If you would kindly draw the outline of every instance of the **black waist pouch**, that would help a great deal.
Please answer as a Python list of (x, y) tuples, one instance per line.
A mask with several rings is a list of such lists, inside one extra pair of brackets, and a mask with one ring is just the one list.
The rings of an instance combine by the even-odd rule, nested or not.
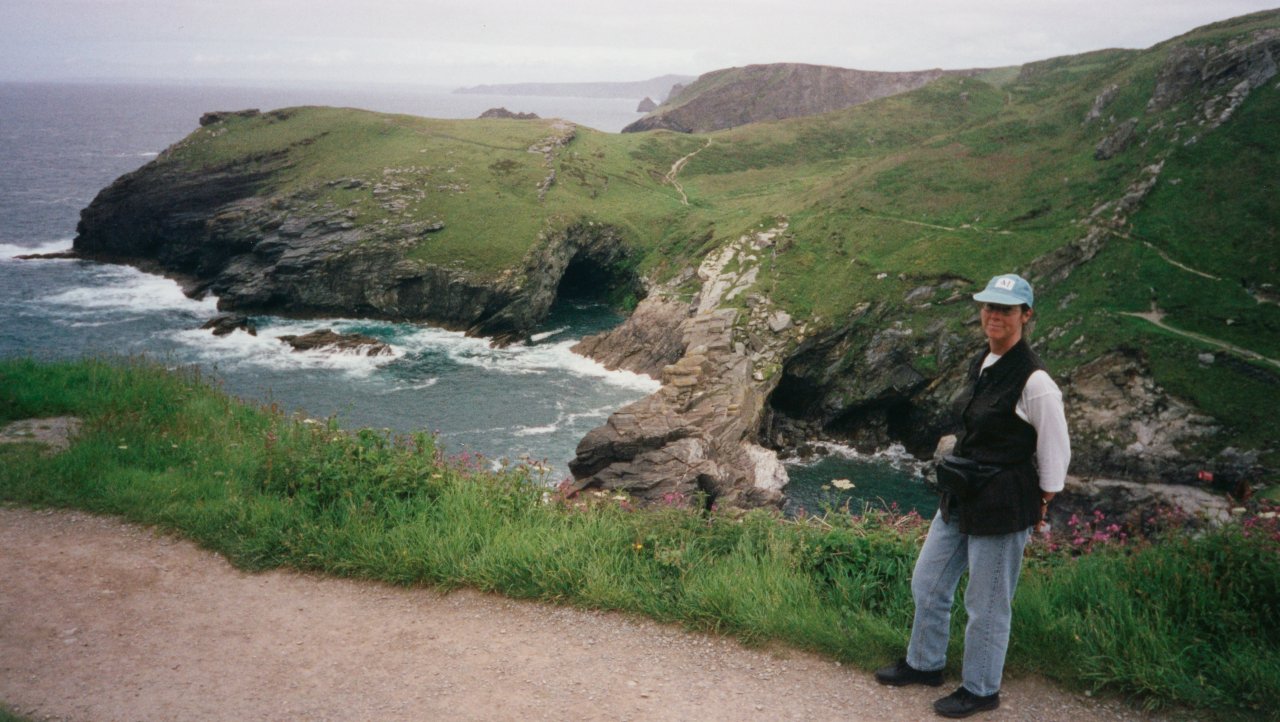
[(961, 499), (967, 499), (976, 496), (986, 484), (1002, 470), (1000, 466), (981, 463), (948, 453), (936, 466), (937, 483), (940, 490), (952, 494)]

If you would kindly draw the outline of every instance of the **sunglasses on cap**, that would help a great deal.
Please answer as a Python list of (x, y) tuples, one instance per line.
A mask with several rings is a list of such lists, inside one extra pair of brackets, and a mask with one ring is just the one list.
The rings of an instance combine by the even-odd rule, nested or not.
[(1015, 306), (991, 303), (981, 303), (980, 308), (990, 313), (994, 313), (1006, 315), (1022, 309), (1020, 306)]

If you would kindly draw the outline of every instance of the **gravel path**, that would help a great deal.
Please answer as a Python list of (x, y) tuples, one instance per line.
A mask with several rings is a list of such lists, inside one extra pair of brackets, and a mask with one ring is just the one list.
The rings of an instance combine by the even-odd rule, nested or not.
[[(879, 687), (869, 675), (813, 655), (783, 648), (750, 649), (728, 639), (692, 633), (633, 617), (510, 600), (466, 590), (448, 594), (281, 572), (250, 574), (235, 570), (222, 557), (148, 529), (82, 513), (0, 509), (0, 703), (35, 720), (732, 720), (919, 720), (932, 718), (931, 700), (950, 690)], [(982, 720), (1131, 720), (1150, 718), (1128, 709), (1067, 693), (1039, 679), (1006, 679), (1002, 707)]]

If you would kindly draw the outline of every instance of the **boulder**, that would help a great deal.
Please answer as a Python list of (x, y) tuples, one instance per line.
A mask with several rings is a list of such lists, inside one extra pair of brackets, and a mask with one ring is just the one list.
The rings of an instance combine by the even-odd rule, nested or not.
[(1138, 118), (1130, 118), (1122, 123), (1111, 133), (1096, 145), (1094, 155), (1095, 160), (1107, 160), (1126, 150), (1134, 138), (1134, 132), (1138, 122)]
[(294, 351), (321, 351), (354, 353), (367, 356), (393, 355), (394, 351), (389, 345), (373, 337), (357, 333), (345, 334), (338, 333), (330, 329), (323, 329), (302, 335), (289, 335), (279, 336), (280, 340), (290, 345)]
[(202, 325), (201, 329), (211, 329), (215, 336), (227, 335), (237, 330), (242, 330), (253, 336), (257, 335), (256, 325), (244, 314), (222, 314), (211, 319)]

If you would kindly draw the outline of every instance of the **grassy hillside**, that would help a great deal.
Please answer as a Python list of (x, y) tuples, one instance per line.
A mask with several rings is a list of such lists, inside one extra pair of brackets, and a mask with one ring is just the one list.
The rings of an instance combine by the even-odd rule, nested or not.
[[(1047, 279), (1039, 286), (1040, 333), (1055, 371), (1064, 373), (1110, 349), (1149, 349), (1157, 382), (1192, 400), (1251, 446), (1266, 446), (1263, 420), (1280, 396), (1280, 328), (1275, 125), (1280, 97), (1274, 80), (1254, 90), (1230, 120), (1215, 130), (1195, 123), (1206, 93), (1194, 92), (1155, 112), (1146, 109), (1168, 55), (1183, 45), (1220, 47), (1255, 30), (1280, 28), (1280, 13), (1268, 12), (1216, 24), (1144, 51), (1107, 50), (964, 77), (946, 77), (921, 89), (829, 114), (747, 126), (709, 134), (608, 134), (582, 128), (550, 154), (534, 150), (562, 132), (555, 121), (445, 121), (333, 108), (293, 108), (199, 130), (159, 160), (199, 169), (239, 159), (288, 157), (288, 165), (262, 193), (306, 198), (316, 206), (346, 209), (356, 223), (444, 222), (444, 230), (422, 237), (411, 256), (490, 277), (517, 266), (540, 236), (584, 219), (617, 226), (640, 271), (656, 280), (670, 278), (714, 248), (774, 219), (786, 217), (791, 225), (773, 257), (764, 260), (759, 287), (812, 329), (839, 326), (856, 306), (871, 301), (899, 307), (894, 316), (920, 333), (940, 319), (958, 330), (974, 316), (969, 303), (941, 303), (966, 294), (996, 271), (1027, 270), (1035, 260), (1085, 237), (1092, 217), (1105, 214), (1152, 165), (1164, 164), (1157, 184), (1122, 226), (1106, 233), (1099, 254), (1060, 283)], [(1095, 160), (1095, 147), (1129, 117), (1137, 119), (1130, 146), (1106, 160)], [(904, 300), (915, 289), (949, 280), (960, 284), (924, 299)], [(1099, 118), (1085, 122), (1095, 98), (1113, 88)], [(1125, 314), (1151, 311), (1155, 302), (1165, 326)], [(1234, 362), (1206, 367), (1204, 353), (1223, 353)], [(683, 157), (677, 188), (666, 176)], [(1245, 348), (1228, 352), (1214, 342)]]

